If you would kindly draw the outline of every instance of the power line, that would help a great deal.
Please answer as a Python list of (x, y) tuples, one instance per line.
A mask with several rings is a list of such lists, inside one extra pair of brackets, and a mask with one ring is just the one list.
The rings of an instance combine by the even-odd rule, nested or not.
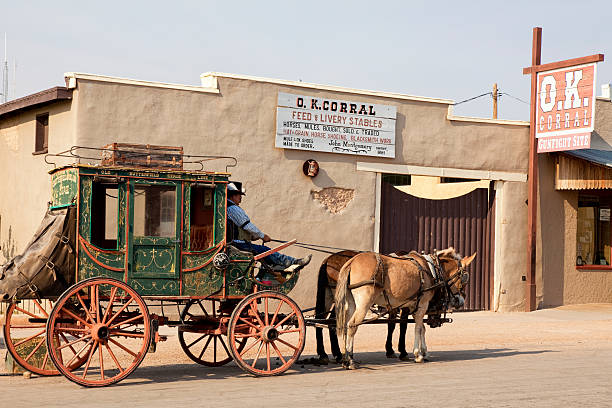
[(525, 104), (529, 105), (529, 102), (527, 102), (506, 92), (501, 93), (500, 91), (499, 95), (505, 95), (510, 97), (516, 100)]
[(452, 105), (457, 105), (471, 101), (482, 97), (487, 95), (491, 95), (492, 97), (492, 93), (490, 92), (488, 92), (465, 100), (458, 102), (457, 102)]

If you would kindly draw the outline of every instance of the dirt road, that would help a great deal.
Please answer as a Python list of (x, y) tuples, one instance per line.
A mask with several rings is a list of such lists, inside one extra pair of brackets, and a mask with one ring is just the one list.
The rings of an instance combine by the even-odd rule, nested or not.
[[(255, 378), (245, 374), (234, 364), (214, 369), (195, 365), (183, 354), (173, 331), (168, 332), (168, 342), (160, 344), (157, 353), (148, 355), (143, 364), (126, 380), (114, 386), (102, 389), (84, 389), (60, 377), (34, 377), (28, 380), (20, 376), (0, 375), (1, 406), (88, 407), (108, 406), (149, 407), (255, 406), (328, 407), (359, 406), (401, 407), (408, 406), (540, 407), (563, 406), (612, 407), (612, 304), (604, 305), (583, 305), (544, 310), (530, 313), (501, 314), (482, 312), (453, 314), (454, 323), (427, 332), (430, 361), (424, 364), (387, 359), (384, 355), (385, 330), (383, 326), (363, 326), (358, 332), (355, 349), (357, 358), (362, 364), (362, 369), (347, 372), (336, 365), (322, 366), (296, 366), (282, 376), (267, 378)], [(303, 354), (304, 358), (314, 354), (314, 330), (309, 329), (307, 346)]]

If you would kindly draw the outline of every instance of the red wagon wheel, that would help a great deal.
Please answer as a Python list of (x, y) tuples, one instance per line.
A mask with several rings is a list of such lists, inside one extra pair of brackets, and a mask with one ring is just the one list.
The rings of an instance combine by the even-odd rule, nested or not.
[[(149, 312), (144, 300), (128, 285), (118, 280), (100, 277), (82, 281), (74, 285), (61, 295), (51, 313), (47, 325), (47, 344), (50, 358), (61, 373), (70, 380), (81, 385), (91, 387), (107, 386), (122, 380), (132, 373), (144, 359), (150, 343), (151, 333)], [(85, 358), (85, 364), (73, 369), (73, 362)]]
[[(46, 323), (54, 303), (50, 301), (46, 302), (34, 299), (30, 300), (34, 307), (29, 310), (14, 302), (7, 308), (4, 329), (4, 337), (8, 352), (19, 365), (30, 372), (43, 376), (58, 375), (59, 373), (49, 357), (46, 342)], [(71, 364), (72, 369), (84, 363), (84, 359), (80, 359)]]
[[(299, 357), (304, 347), (305, 341), (306, 327), (302, 313), (297, 304), (286, 295), (271, 291), (261, 291), (248, 296), (239, 303), (232, 314), (229, 325), (229, 332), (230, 350), (234, 359), (239, 366), (246, 371), (257, 376), (265, 376), (278, 375), (289, 369)], [(242, 344), (245, 338), (247, 343)], [(242, 349), (238, 348), (243, 345)]]
[[(227, 323), (230, 316), (230, 312), (219, 306), (219, 302), (211, 300), (208, 310), (203, 300), (190, 300), (181, 313), (181, 320), (185, 323), (179, 327), (178, 334), (179, 342), (186, 355), (196, 363), (212, 367), (222, 366), (232, 361), (232, 356), (228, 346), (227, 333)], [(244, 338), (238, 347), (241, 351), (246, 342)]]

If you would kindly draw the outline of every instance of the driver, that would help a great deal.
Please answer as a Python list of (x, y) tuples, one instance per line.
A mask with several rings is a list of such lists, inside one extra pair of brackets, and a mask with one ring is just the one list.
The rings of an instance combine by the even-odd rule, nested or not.
[[(240, 250), (260, 254), (269, 250), (268, 246), (254, 244), (249, 241), (260, 239), (265, 243), (271, 241), (271, 238), (258, 229), (250, 220), (247, 214), (240, 206), (242, 196), (246, 194), (239, 190), (234, 183), (229, 183), (227, 189), (227, 241)], [(298, 259), (278, 252), (274, 252), (263, 259), (270, 265), (277, 265), (286, 268), (293, 265), (304, 266), (310, 262), (312, 255), (310, 254), (303, 258)]]

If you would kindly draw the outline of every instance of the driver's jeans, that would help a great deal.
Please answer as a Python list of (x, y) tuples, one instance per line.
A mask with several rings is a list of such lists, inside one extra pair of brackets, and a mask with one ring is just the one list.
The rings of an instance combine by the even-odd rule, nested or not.
[[(279, 265), (283, 267), (287, 267), (293, 264), (297, 259), (279, 252), (275, 252), (263, 258), (268, 264), (275, 265)], [(260, 254), (267, 251), (272, 249), (266, 246), (254, 244), (250, 242), (246, 241), (232, 241), (231, 244), (240, 250), (254, 253), (255, 254)]]

